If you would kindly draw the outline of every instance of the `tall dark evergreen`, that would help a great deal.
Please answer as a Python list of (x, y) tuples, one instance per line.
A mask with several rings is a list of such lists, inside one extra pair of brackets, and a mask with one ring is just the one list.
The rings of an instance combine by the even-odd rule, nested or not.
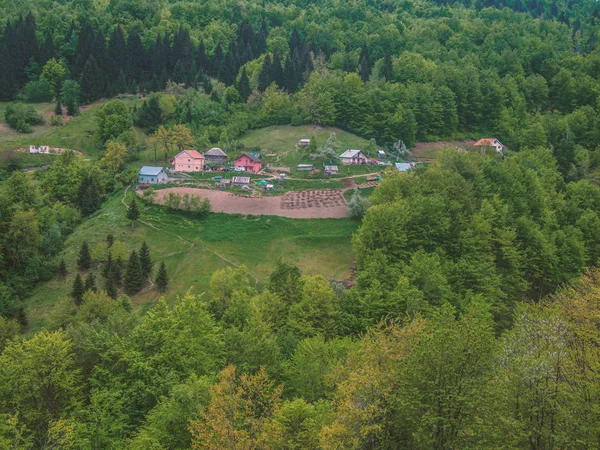
[(223, 50), (220, 44), (217, 44), (217, 46), (211, 60), (209, 68), (209, 73), (214, 76), (218, 75), (223, 59)]
[(251, 92), (251, 89), (245, 66), (243, 67), (237, 85), (237, 89), (243, 101), (246, 102)]
[(83, 296), (85, 292), (85, 287), (81, 275), (77, 272), (72, 288), (71, 292), (71, 296), (76, 306), (80, 306), (83, 300)]
[(127, 209), (126, 214), (126, 218), (131, 221), (132, 227), (133, 227), (135, 221), (139, 219), (140, 215), (139, 207), (135, 198), (133, 198)]
[(392, 58), (390, 52), (386, 52), (384, 59), (382, 71), (382, 75), (387, 81), (391, 81), (392, 79), (393, 69)]
[(199, 45), (198, 49), (196, 53), (196, 65), (198, 70), (205, 72), (208, 68), (208, 59), (206, 53), (206, 49), (203, 41), (201, 41)]
[(233, 52), (229, 51), (224, 57), (222, 61), (220, 69), (218, 75), (219, 80), (226, 84), (228, 87), (234, 83), (237, 71)]
[(93, 175), (88, 173), (83, 176), (79, 185), (78, 192), (78, 204), (82, 215), (87, 216), (95, 212), (99, 209), (101, 202), (101, 190), (96, 179)]
[(92, 272), (89, 272), (86, 277), (84, 285), (84, 292), (86, 292), (90, 291), (95, 292), (97, 291), (95, 278)]
[(120, 94), (126, 93), (128, 88), (126, 79), (125, 74), (123, 70), (120, 70), (115, 85), (115, 93)]
[(124, 284), (126, 291), (130, 294), (135, 294), (140, 291), (143, 283), (143, 277), (137, 252), (134, 250), (131, 254), (126, 269), (124, 280)]
[(144, 241), (139, 251), (139, 259), (141, 274), (143, 278), (148, 278), (152, 276), (153, 264), (151, 258), (150, 250), (146, 242)]
[(358, 72), (360, 76), (363, 81), (367, 81), (370, 75), (371, 71), (371, 64), (368, 49), (366, 43), (364, 43), (361, 52), (359, 59), (358, 66)]
[(98, 99), (104, 95), (105, 89), (104, 79), (103, 78), (94, 57), (90, 56), (83, 69), (80, 80), (81, 96), (83, 102), (88, 103)]
[(45, 37), (44, 43), (42, 47), (39, 52), (39, 62), (41, 66), (45, 66), (46, 62), (55, 56), (55, 53), (52, 35), (49, 31)]
[(273, 59), (271, 65), (271, 77), (272, 81), (276, 83), (278, 87), (283, 87), (283, 71), (281, 59), (278, 50), (274, 50)]
[(289, 93), (293, 93), (297, 91), (299, 81), (298, 77), (298, 73), (292, 58), (288, 55), (285, 61), (283, 75), (283, 86)]
[(266, 54), (263, 62), (261, 70), (259, 74), (258, 83), (257, 89), (262, 92), (266, 90), (273, 80), (272, 79), (271, 59), (269, 55), (270, 54)]
[(163, 293), (167, 290), (169, 279), (165, 263), (161, 262), (155, 281), (155, 286), (159, 293)]
[(83, 271), (91, 269), (91, 264), (92, 260), (87, 241), (84, 241), (81, 245), (77, 262), (79, 270)]
[(65, 261), (63, 257), (59, 263), (57, 270), (58, 276), (63, 279), (65, 279), (67, 277), (68, 273), (68, 269)]
[[(108, 51), (110, 63), (108, 70), (109, 74), (109, 79), (113, 82), (117, 81), (120, 76), (124, 71), (127, 66), (127, 53), (126, 42), (123, 30), (121, 26), (117, 25), (113, 30), (110, 36), (108, 46)], [(117, 92), (121, 93), (126, 91), (125, 90)]]
[(145, 66), (146, 54), (139, 35), (137, 32), (132, 32), (129, 36), (127, 43), (127, 62), (126, 75), (128, 80), (132, 80), (139, 83), (142, 79), (145, 71)]
[(108, 296), (113, 299), (116, 299), (118, 295), (117, 284), (115, 276), (113, 271), (110, 271), (108, 276), (105, 280), (104, 284), (105, 290)]

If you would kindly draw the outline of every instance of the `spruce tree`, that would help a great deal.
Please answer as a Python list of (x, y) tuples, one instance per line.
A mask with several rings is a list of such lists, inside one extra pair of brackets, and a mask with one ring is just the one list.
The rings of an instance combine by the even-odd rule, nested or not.
[(245, 66), (244, 66), (240, 75), (238, 82), (237, 89), (243, 101), (246, 102), (251, 92), (250, 85)]
[(148, 246), (145, 241), (144, 241), (139, 251), (139, 258), (141, 273), (143, 278), (151, 277), (152, 273), (152, 268), (153, 264), (151, 260), (150, 250)]
[(116, 299), (118, 295), (116, 283), (116, 281), (114, 277), (113, 272), (111, 271), (105, 281), (105, 290), (108, 296), (113, 299)]
[(84, 292), (87, 292), (91, 290), (91, 291), (96, 292), (97, 288), (96, 287), (96, 283), (94, 275), (93, 275), (90, 271), (86, 277), (84, 285)]
[(134, 197), (129, 205), (129, 206), (126, 213), (126, 218), (131, 221), (132, 227), (133, 227), (135, 221), (139, 219), (140, 215), (139, 209), (136, 201), (135, 197)]
[(186, 83), (186, 84), (188, 76), (184, 65), (182, 61), (178, 60), (174, 67), (172, 79), (177, 83)]
[(103, 96), (105, 88), (104, 80), (97, 64), (93, 56), (90, 56), (83, 69), (80, 80), (81, 96), (84, 102), (90, 102), (100, 98)]
[(107, 258), (102, 268), (102, 275), (105, 280), (107, 280), (110, 276), (112, 272), (112, 267), (114, 263), (113, 264), (112, 256), (110, 252), (108, 252)]
[(134, 294), (140, 291), (142, 284), (143, 279), (138, 254), (134, 249), (131, 254), (129, 260), (126, 270), (124, 280), (124, 284), (126, 291), (130, 294)]
[(165, 264), (166, 263), (162, 262), (159, 268), (155, 281), (156, 288), (160, 294), (161, 293), (165, 292), (168, 286), (169, 279)]
[(115, 240), (113, 234), (109, 233), (106, 238), (107, 246), (110, 248), (113, 244)]
[(71, 296), (76, 306), (80, 306), (83, 300), (83, 296), (85, 292), (84, 285), (80, 274), (78, 273), (75, 278), (71, 292)]
[(120, 70), (116, 81), (115, 90), (117, 94), (123, 94), (127, 92), (127, 84), (124, 71)]
[(269, 54), (266, 54), (263, 63), (261, 70), (259, 74), (258, 83), (258, 87), (257, 85), (259, 91), (264, 92), (272, 82), (271, 73), (271, 60)]
[(57, 100), (55, 106), (54, 112), (55, 116), (61, 116), (62, 118), (62, 109), (60, 101), (58, 98), (58, 93), (57, 96)]
[(91, 262), (92, 262), (90, 253), (87, 241), (85, 241), (81, 244), (78, 260), (78, 269), (83, 271), (84, 270), (89, 270), (91, 267)]
[(384, 59), (383, 68), (383, 72), (382, 74), (386, 81), (390, 81), (392, 80), (393, 68), (392, 60), (390, 52), (386, 52)]
[(366, 43), (364, 43), (361, 52), (358, 65), (358, 72), (360, 76), (363, 81), (367, 81), (370, 75), (371, 71), (371, 64), (369, 56), (368, 49)]
[(63, 279), (65, 279), (67, 277), (68, 273), (68, 271), (66, 263), (63, 257), (60, 262), (58, 266), (57, 271), (58, 275)]
[(283, 71), (281, 61), (278, 50), (275, 50), (271, 66), (271, 79), (276, 83), (278, 87), (283, 87)]

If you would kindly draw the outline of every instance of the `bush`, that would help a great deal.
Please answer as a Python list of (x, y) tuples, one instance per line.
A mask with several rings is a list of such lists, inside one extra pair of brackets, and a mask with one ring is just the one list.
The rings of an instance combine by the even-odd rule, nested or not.
[(54, 127), (59, 127), (64, 125), (63, 119), (62, 116), (60, 116), (54, 115), (50, 117), (50, 125)]
[(26, 133), (31, 132), (31, 125), (40, 125), (44, 123), (43, 117), (35, 111), (35, 109), (31, 106), (15, 103), (11, 103), (7, 105), (5, 113), (5, 121), (9, 126), (19, 132)]
[(351, 217), (356, 217), (360, 218), (363, 217), (367, 210), (370, 206), (370, 203), (367, 198), (364, 198), (356, 188), (353, 195), (348, 203), (349, 208)]
[(48, 80), (44, 79), (41, 79), (37, 81), (31, 81), (26, 84), (23, 90), (23, 96), (26, 100), (34, 102), (47, 102), (51, 101), (55, 94), (54, 88)]

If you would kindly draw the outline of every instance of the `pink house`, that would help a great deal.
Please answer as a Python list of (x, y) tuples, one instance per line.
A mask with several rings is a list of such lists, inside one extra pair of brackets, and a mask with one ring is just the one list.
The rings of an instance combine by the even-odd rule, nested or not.
[(252, 173), (258, 173), (262, 168), (262, 163), (260, 158), (248, 153), (246, 153), (235, 159), (235, 168), (242, 168), (244, 171)]
[(173, 162), (174, 170), (180, 172), (199, 172), (204, 170), (205, 160), (204, 156), (196, 150), (183, 150), (175, 156)]

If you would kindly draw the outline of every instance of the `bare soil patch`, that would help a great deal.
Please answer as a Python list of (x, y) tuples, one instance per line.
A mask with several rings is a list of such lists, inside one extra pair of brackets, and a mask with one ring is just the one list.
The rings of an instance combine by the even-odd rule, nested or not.
[[(261, 197), (238, 195), (221, 191), (179, 187), (156, 190), (155, 203), (163, 203), (170, 191), (182, 195), (187, 194), (210, 200), (213, 212), (249, 215), (272, 215), (293, 218), (343, 218), (348, 217), (349, 212), (347, 204), (343, 196), (342, 189), (298, 191), (289, 192), (282, 196)], [(142, 191), (138, 191), (139, 196)]]
[(418, 161), (429, 161), (433, 160), (439, 151), (445, 148), (451, 148), (456, 149), (461, 148), (472, 147), (475, 142), (474, 140), (463, 140), (461, 141), (447, 141), (425, 142), (418, 142), (411, 150), (413, 158)]

